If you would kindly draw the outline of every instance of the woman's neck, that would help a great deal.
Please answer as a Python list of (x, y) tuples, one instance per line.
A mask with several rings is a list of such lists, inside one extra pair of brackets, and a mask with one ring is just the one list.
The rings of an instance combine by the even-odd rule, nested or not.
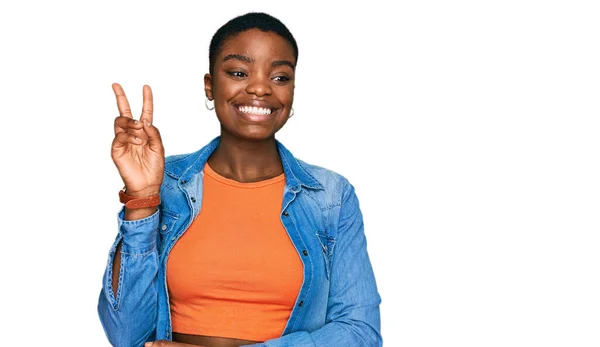
[(265, 180), (279, 175), (283, 173), (283, 168), (274, 137), (263, 141), (249, 141), (241, 140), (222, 132), (219, 144), (207, 161), (213, 171), (224, 177), (232, 179), (240, 182), (255, 182)]

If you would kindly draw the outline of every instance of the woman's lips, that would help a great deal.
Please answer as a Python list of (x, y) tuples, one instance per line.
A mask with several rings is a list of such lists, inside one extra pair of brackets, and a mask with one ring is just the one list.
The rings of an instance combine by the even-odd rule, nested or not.
[(246, 105), (234, 105), (233, 107), (238, 115), (245, 120), (249, 122), (258, 123), (269, 121), (271, 119), (281, 110), (279, 109), (273, 109), (269, 108)]

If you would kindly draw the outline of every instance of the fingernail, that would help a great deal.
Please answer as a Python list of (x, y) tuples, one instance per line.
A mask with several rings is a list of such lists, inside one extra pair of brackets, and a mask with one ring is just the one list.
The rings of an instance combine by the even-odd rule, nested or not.
[(146, 347), (148, 347), (152, 346), (153, 342), (147, 342), (143, 345)]
[(138, 119), (137, 121), (136, 119), (134, 122), (135, 125), (138, 125), (139, 123)]

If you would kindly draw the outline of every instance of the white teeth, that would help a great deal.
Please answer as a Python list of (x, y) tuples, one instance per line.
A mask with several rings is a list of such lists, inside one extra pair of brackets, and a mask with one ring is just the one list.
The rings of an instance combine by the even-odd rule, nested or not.
[(262, 115), (266, 115), (271, 114), (271, 109), (267, 108), (258, 107), (252, 106), (241, 106), (237, 108), (242, 112), (245, 113), (249, 113)]

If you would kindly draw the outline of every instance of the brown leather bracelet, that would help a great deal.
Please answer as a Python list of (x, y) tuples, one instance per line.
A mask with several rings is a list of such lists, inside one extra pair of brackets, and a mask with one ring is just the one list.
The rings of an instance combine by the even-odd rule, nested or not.
[(130, 196), (125, 193), (125, 187), (119, 191), (119, 198), (121, 203), (124, 203), (126, 208), (131, 209), (135, 209), (151, 207), (158, 206), (161, 202), (160, 198), (160, 194), (150, 196), (142, 198), (138, 198)]

